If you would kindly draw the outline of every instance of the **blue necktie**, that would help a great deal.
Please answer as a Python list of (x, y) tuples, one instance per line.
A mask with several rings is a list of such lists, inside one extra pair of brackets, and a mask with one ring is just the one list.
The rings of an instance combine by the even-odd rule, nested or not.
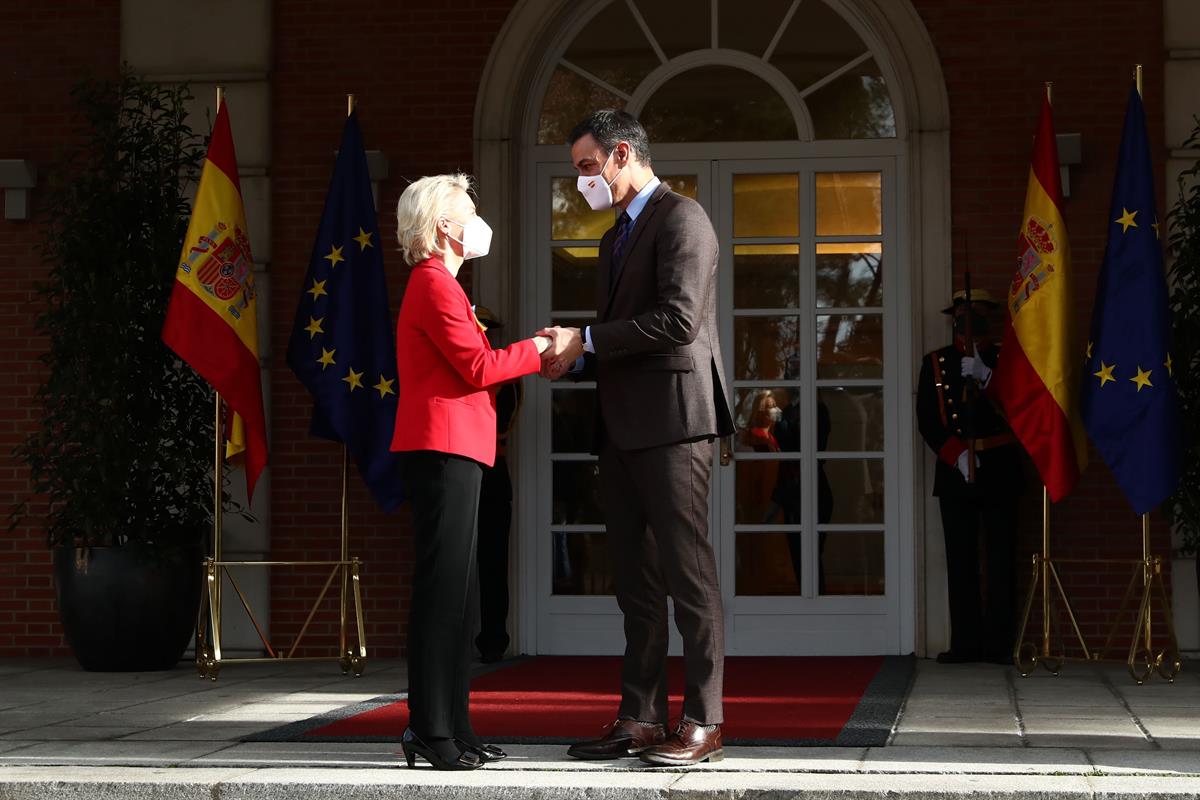
[(612, 275), (614, 279), (618, 271), (618, 265), (623, 254), (623, 249), (628, 238), (628, 235), (632, 227), (632, 219), (626, 212), (622, 212), (618, 221), (617, 229), (612, 250), (612, 263), (611, 265)]

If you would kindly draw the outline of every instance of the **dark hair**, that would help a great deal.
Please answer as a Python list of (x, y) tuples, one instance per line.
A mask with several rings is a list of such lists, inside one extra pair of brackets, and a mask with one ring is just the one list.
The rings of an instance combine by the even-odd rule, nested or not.
[(622, 110), (610, 109), (602, 109), (594, 112), (575, 126), (568, 137), (568, 144), (573, 145), (584, 136), (590, 134), (608, 155), (622, 141), (627, 142), (639, 162), (648, 167), (651, 163), (649, 140), (645, 130), (636, 117)]

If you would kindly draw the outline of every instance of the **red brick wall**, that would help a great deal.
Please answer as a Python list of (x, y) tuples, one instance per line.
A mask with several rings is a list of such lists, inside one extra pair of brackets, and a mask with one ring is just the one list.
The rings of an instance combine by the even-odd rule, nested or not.
[[(277, 0), (274, 7), (272, 219), (272, 556), (279, 559), (327, 559), (337, 555), (341, 455), (337, 447), (307, 436), (310, 400), (284, 363), (287, 339), (341, 128), (345, 92), (356, 92), (367, 148), (385, 151), (391, 161), (390, 178), (380, 187), (381, 226), (387, 241), (390, 212), (407, 179), (452, 170), (472, 171), (473, 108), (483, 65), (514, 0), (477, 0), (453, 8), (435, 0), (401, 2)], [(1010, 277), (1041, 80), (1054, 80), (1057, 130), (1083, 133), (1084, 163), (1073, 169), (1066, 211), (1080, 290), (1078, 325), (1085, 331), (1103, 242), (1128, 71), (1134, 61), (1146, 64), (1146, 99), (1153, 143), (1162, 142), (1162, 4), (1143, 3), (1133, 12), (1116, 0), (1009, 0), (985, 3), (914, 0), (941, 59), (951, 104), (954, 252), (961, 252), (968, 234), (976, 283), (1000, 293)], [(66, 135), (66, 88), (84, 70), (115, 73), (119, 57), (119, 3), (48, 2), (0, 11), (0, 50), (3, 54), (0, 158), (27, 157), (45, 166)], [(33, 423), (32, 395), (41, 343), (32, 338), (32, 282), (41, 271), (33, 247), (38, 235), (32, 224), (0, 222), (0, 355), (8, 366), (0, 372), (0, 452), (6, 452)], [(370, 653), (381, 658), (402, 653), (411, 546), (407, 511), (381, 515), (354, 476), (351, 497), (352, 551), (365, 559), (364, 586)], [(61, 654), (47, 553), (36, 525), (28, 524), (0, 537), (0, 656)], [(1075, 495), (1053, 510), (1057, 554), (1074, 557), (1124, 557), (1138, 554), (1138, 525), (1096, 458)], [(282, 644), (299, 629), (324, 576), (275, 571), (272, 630)], [(1096, 633), (1123, 589), (1123, 580), (1085, 571), (1068, 581), (1090, 632)], [(24, 495), (27, 475), (6, 456), (0, 460), (0, 508)], [(1026, 498), (1022, 563), (1039, 541), (1039, 498), (1032, 490)], [(311, 652), (326, 652), (333, 642), (331, 603), (314, 621)], [(403, 288), (404, 269), (394, 253), (387, 258), (395, 314)], [(1155, 549), (1166, 554), (1168, 540), (1161, 524), (1155, 527)]]
[[(968, 4), (951, 0), (914, 0), (939, 54), (950, 101), (954, 253), (962, 255), (968, 238), (973, 282), (1005, 297), (1016, 257), (1015, 250), (1043, 81), (1052, 80), (1056, 132), (1082, 134), (1083, 163), (1070, 170), (1070, 194), (1065, 207), (1077, 287), (1076, 320), (1082, 338), (1087, 336), (1098, 268), (1103, 255), (1116, 157), (1133, 64), (1145, 64), (1144, 96), (1155, 160), (1158, 165), (1157, 186), (1162, 198), (1164, 174), (1162, 3), (1146, 2), (1131, 6), (1118, 0), (1061, 0), (1051, 3), (1022, 0)], [(1140, 526), (1095, 450), (1077, 491), (1051, 510), (1053, 555), (1064, 558), (1140, 558)], [(1063, 564), (1059, 569), (1091, 644), (1102, 639), (1128, 581), (1128, 571)], [(1022, 500), (1021, 584), (1026, 586), (1029, 558), (1041, 545), (1041, 485), (1033, 485)], [(1168, 556), (1170, 541), (1165, 524), (1155, 515), (1152, 540), (1154, 552)]]
[[(68, 88), (86, 74), (114, 77), (119, 67), (119, 0), (82, 3), (69, 0), (49, 0), (37, 3), (5, 3), (0, 11), (0, 97), (0, 159), (21, 158), (37, 162), (39, 186), (45, 186), (46, 174), (60, 151), (72, 141), (73, 124)], [(27, 472), (9, 453), (37, 423), (32, 395), (43, 374), (37, 357), (44, 349), (44, 341), (33, 335), (33, 321), (39, 306), (33, 283), (46, 274), (36, 250), (42, 231), (33, 222), (0, 220), (0, 483), (0, 510), (6, 520), (9, 509), (28, 495)], [(0, 530), (0, 657), (69, 655), (59, 629), (52, 578), (51, 559), (38, 521), (45, 504), (34, 503), (26, 520), (11, 533)], [(32, 198), (36, 204), (42, 192), (36, 188)]]
[[(328, 558), (337, 555), (341, 457), (339, 447), (307, 436), (311, 400), (283, 360), (344, 117), (346, 92), (355, 92), (366, 148), (382, 150), (390, 160), (390, 175), (380, 188), (379, 210), (393, 317), (398, 311), (406, 271), (394, 248), (396, 200), (408, 181), (426, 175), (460, 170), (472, 173), (474, 105), (484, 64), (513, 0), (475, 0), (468, 5), (449, 6), (436, 0), (389, 3), (355, 0), (335, 4), (279, 0), (274, 5), (275, 68), (273, 74), (273, 279), (272, 344), (276, 357), (272, 371), (273, 452), (272, 457), (272, 556), (279, 559)], [(411, 540), (407, 507), (389, 516), (377, 511), (356, 475), (352, 477), (351, 550), (364, 558), (363, 585), (368, 640), (372, 656), (394, 656), (402, 652), (411, 566)], [(313, 574), (288, 580), (276, 569), (272, 592), (272, 631), (281, 642), (300, 627), (307, 613), (306, 599), (314, 597), (324, 579)], [(311, 627), (312, 651), (327, 650), (335, 640), (336, 609), (331, 603)], [(469, 287), (470, 275), (460, 276)]]

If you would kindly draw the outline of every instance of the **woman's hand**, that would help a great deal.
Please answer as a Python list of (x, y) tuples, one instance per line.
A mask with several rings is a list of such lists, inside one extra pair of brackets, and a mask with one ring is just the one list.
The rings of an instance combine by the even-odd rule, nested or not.
[(533, 336), (533, 341), (539, 355), (543, 354), (551, 345), (552, 341), (550, 337), (542, 335)]

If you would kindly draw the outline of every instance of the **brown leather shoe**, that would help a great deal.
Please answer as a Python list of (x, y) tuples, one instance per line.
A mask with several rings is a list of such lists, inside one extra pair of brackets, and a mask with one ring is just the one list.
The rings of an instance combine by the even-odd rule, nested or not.
[(663, 742), (666, 737), (665, 726), (659, 723), (651, 723), (625, 719), (617, 719), (602, 738), (575, 744), (568, 749), (568, 755), (582, 760), (603, 760), (635, 756), (648, 748)]
[(640, 754), (640, 759), (647, 764), (662, 766), (687, 766), (707, 761), (712, 762), (720, 761), (724, 758), (720, 725), (701, 726), (689, 720), (681, 719), (673, 733), (662, 743), (649, 748)]

